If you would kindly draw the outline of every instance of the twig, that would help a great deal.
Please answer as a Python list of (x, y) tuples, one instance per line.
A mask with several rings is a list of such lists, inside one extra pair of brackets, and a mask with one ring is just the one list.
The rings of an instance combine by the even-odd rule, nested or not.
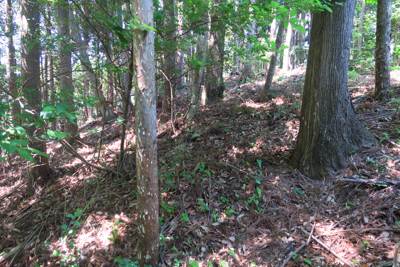
[(313, 236), (302, 228), (300, 228), (303, 232), (309, 235), (311, 235), (312, 239), (318, 243), (321, 246), (330, 252), (339, 259), (343, 263), (349, 266), (353, 267), (354, 265), (351, 263), (349, 263), (339, 255), (332, 249), (331, 249), (327, 246), (321, 241), (317, 239), (317, 238)]
[(398, 258), (398, 251), (400, 247), (400, 242), (398, 243), (397, 244), (395, 248), (393, 262), (393, 267), (397, 267), (398, 265), (397, 266)]
[(304, 247), (308, 245), (310, 241), (316, 225), (316, 222), (314, 218), (314, 224), (311, 231), (306, 243), (304, 243), (298, 248), (293, 252), (289, 254), (289, 255), (286, 259), (282, 264), (280, 267), (284, 267), (289, 261), (292, 257), (293, 255), (299, 253), (299, 251), (301, 251)]
[(318, 235), (320, 236), (324, 236), (335, 235), (343, 233), (361, 232), (379, 231), (400, 231), (400, 228), (365, 228), (363, 229), (354, 229), (342, 230), (332, 231), (334, 232), (322, 233)]
[(400, 186), (400, 181), (387, 179), (341, 179), (340, 181), (348, 182), (361, 183), (366, 183), (383, 184), (391, 184)]

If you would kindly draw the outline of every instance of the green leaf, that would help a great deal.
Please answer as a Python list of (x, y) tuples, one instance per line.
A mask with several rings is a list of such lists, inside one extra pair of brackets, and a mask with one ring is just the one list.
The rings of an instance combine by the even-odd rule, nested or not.
[(117, 122), (122, 122), (126, 120), (123, 118), (117, 118)]
[(26, 148), (17, 148), (17, 151), (20, 156), (26, 160), (30, 161), (30, 162), (34, 163), (35, 161), (32, 155), (28, 152)]
[(182, 220), (188, 222), (189, 222), (189, 218), (187, 214), (186, 213), (182, 213)]
[(292, 17), (296, 15), (296, 9), (292, 9), (290, 12), (290, 17)]
[(147, 30), (151, 30), (155, 32), (157, 31), (157, 30), (150, 26), (146, 24), (142, 23), (142, 27), (149, 29)]
[(53, 254), (55, 257), (59, 257), (61, 254), (59, 250), (53, 250)]
[(28, 150), (34, 153), (42, 156), (47, 157), (49, 158), (50, 157), (46, 154), (36, 149), (31, 148), (27, 148)]
[(299, 30), (303, 33), (306, 33), (306, 31), (304, 27), (298, 24), (293, 24), (295, 23), (292, 24), (291, 22), (292, 27), (297, 30)]
[(199, 267), (199, 265), (197, 261), (195, 259), (194, 261), (190, 261), (189, 266), (190, 267)]
[(74, 218), (76, 217), (72, 214), (67, 214), (66, 217), (70, 218)]
[(285, 14), (290, 10), (284, 7), (282, 7), (278, 9), (277, 12), (283, 14)]
[(24, 146), (26, 146), (30, 143), (26, 140), (20, 139), (14, 139), (16, 140), (12, 140), (11, 139), (10, 144)]
[(312, 264), (310, 260), (308, 259), (303, 260), (309, 265), (312, 266)]
[(228, 251), (229, 253), (230, 254), (236, 258), (237, 257), (233, 250), (230, 250)]

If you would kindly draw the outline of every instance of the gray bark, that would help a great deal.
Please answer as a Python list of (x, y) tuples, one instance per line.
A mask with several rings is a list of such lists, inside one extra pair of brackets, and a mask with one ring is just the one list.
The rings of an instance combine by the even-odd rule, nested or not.
[(286, 72), (289, 71), (290, 67), (290, 53), (291, 47), (292, 31), (292, 27), (290, 23), (289, 22), (286, 33), (285, 45), (288, 48), (284, 49), (283, 62), (283, 66), (282, 70)]
[(332, 13), (326, 11), (313, 14), (311, 33), (310, 47), (305, 82), (300, 121), (300, 129), (295, 147), (290, 160), (292, 165), (311, 178), (318, 179), (333, 175), (333, 171), (341, 167), (345, 163), (347, 156), (358, 151), (376, 144), (376, 140), (372, 134), (368, 132), (364, 125), (360, 122), (354, 111), (347, 88), (347, 79), (352, 33), (352, 29), (355, 5), (355, 0), (340, 1), (345, 6), (337, 5), (332, 6)]
[[(159, 222), (158, 217), (159, 209), (158, 194), (157, 145), (156, 91), (155, 86), (155, 71), (154, 52), (155, 32), (138, 29), (135, 31), (133, 48), (135, 60), (135, 65), (137, 77), (137, 83), (135, 95), (136, 120), (135, 121), (136, 145), (137, 204), (137, 218), (138, 232), (137, 257), (140, 267), (146, 265), (157, 266), (158, 261), (159, 243)], [(133, 0), (133, 11), (137, 16), (140, 25), (143, 23), (154, 28), (153, 15), (153, 1), (143, 0)]]
[(390, 88), (390, 72), (389, 68), (390, 64), (390, 42), (391, 20), (391, 10), (392, 0), (378, 0), (377, 9), (377, 22), (376, 37), (375, 60), (375, 84), (374, 99), (381, 100), (386, 97)]
[(361, 52), (362, 50), (363, 39), (362, 35), (363, 29), (364, 16), (365, 12), (365, 0), (361, 0), (362, 6), (361, 12), (360, 15), (360, 23), (358, 29), (359, 34), (358, 43), (358, 52)]
[[(192, 90), (190, 107), (189, 108), (187, 117), (190, 121), (194, 118), (196, 111), (198, 104), (199, 106), (200, 98), (200, 91), (201, 87), (200, 80), (200, 66), (195, 66), (192, 71), (193, 71), (193, 77)], [(198, 60), (202, 60), (204, 36), (199, 35), (197, 36), (196, 47), (196, 59)]]

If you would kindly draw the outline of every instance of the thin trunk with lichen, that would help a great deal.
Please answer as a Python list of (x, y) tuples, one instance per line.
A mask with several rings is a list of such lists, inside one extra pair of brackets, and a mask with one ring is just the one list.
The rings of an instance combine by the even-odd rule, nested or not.
[(333, 175), (333, 171), (343, 166), (347, 158), (351, 154), (376, 144), (376, 140), (373, 136), (358, 119), (353, 108), (347, 86), (347, 75), (349, 63), (355, 0), (337, 1), (343, 5), (332, 5), (332, 12), (325, 11), (313, 14), (307, 69), (305, 78), (304, 93), (300, 122), (300, 129), (295, 147), (290, 160), (293, 166), (313, 179), (320, 179), (324, 177)]
[[(157, 143), (156, 93), (155, 80), (155, 72), (154, 49), (155, 34), (152, 30), (136, 29), (134, 35), (133, 48), (135, 60), (135, 66), (137, 78), (135, 88), (135, 106), (136, 160), (137, 190), (137, 218), (138, 232), (137, 257), (140, 267), (147, 265), (157, 266), (159, 249), (159, 225), (158, 214), (159, 210), (158, 195)], [(153, 1), (143, 0), (133, 0), (133, 11), (137, 17), (139, 25), (145, 24), (154, 27), (153, 16)]]

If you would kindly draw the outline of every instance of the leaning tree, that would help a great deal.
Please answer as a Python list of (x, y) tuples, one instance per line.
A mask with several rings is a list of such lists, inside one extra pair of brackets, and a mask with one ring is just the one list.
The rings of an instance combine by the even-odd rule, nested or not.
[(349, 56), (350, 51), (355, 0), (341, 0), (332, 5), (332, 12), (324, 11), (313, 15), (307, 68), (305, 80), (303, 101), (300, 122), (300, 129), (296, 145), (291, 157), (291, 164), (314, 179), (318, 179), (331, 174), (333, 170), (340, 168), (344, 163), (348, 155), (375, 144), (377, 140), (367, 130), (356, 115), (350, 99), (350, 95), (347, 88), (347, 79)]

